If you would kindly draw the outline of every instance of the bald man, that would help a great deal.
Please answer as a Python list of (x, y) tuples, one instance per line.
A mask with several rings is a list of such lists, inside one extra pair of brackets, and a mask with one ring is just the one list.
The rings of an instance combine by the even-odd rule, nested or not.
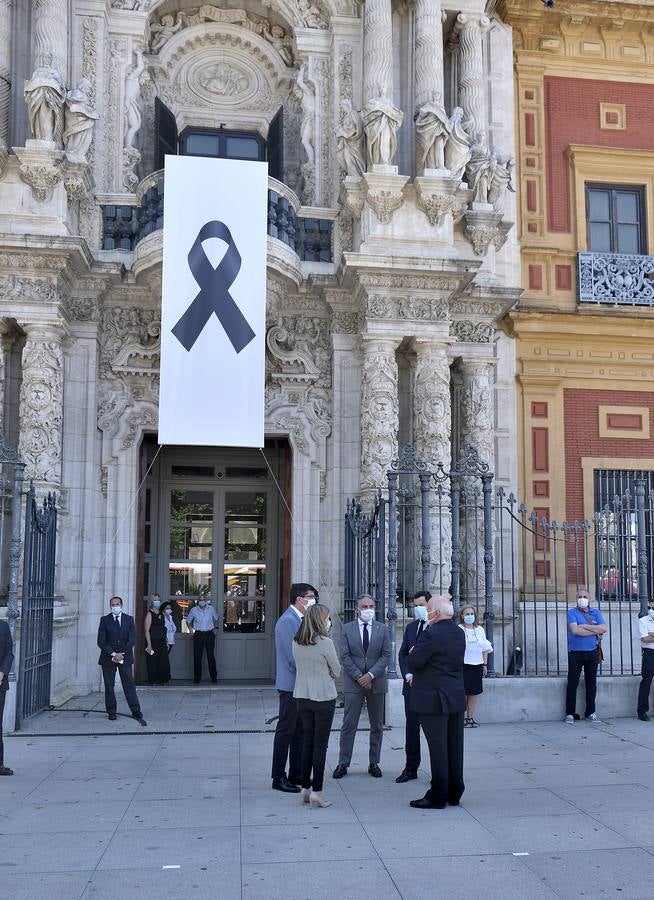
[(427, 608), (428, 628), (423, 631), (409, 654), (409, 663), (413, 678), (409, 704), (411, 710), (417, 714), (429, 748), (431, 768), (431, 786), (423, 798), (409, 802), (411, 807), (421, 809), (443, 809), (447, 804), (458, 805), (465, 788), (463, 777), (463, 732), (466, 701), (463, 679), (463, 669), (465, 650), (465, 637), (462, 630), (453, 620), (454, 609), (448, 597), (436, 596), (429, 600)]

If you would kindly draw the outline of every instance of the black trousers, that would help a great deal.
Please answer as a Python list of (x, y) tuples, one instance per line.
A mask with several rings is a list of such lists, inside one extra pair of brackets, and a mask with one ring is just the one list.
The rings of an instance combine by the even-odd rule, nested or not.
[(586, 697), (585, 718), (595, 712), (597, 672), (598, 666), (597, 651), (595, 649), (586, 651), (568, 651), (568, 674), (566, 694), (566, 715), (575, 715), (576, 695), (582, 669), (584, 670)]
[[(7, 690), (0, 689), (0, 767), (4, 766), (4, 757), (3, 734), (3, 729), (2, 724), (5, 702)], [(4, 676), (7, 678), (9, 676)]]
[(105, 706), (108, 714), (115, 714), (117, 706), (114, 687), (115, 683), (116, 671), (118, 671), (127, 703), (133, 715), (139, 718), (141, 717), (141, 710), (134, 682), (132, 665), (110, 663), (102, 665), (105, 693)]
[(654, 675), (654, 649), (642, 649), (641, 682), (639, 688), (638, 697), (637, 714), (647, 713), (649, 708), (649, 696), (652, 682)]
[(195, 631), (193, 635), (194, 678), (195, 683), (201, 682), (202, 673), (202, 663), (203, 653), (206, 649), (206, 654), (210, 678), (214, 683), (217, 679), (217, 671), (214, 651), (215, 641), (215, 633), (213, 629), (210, 631)]
[(458, 803), (465, 789), (463, 777), (464, 713), (420, 714), (420, 722), (429, 747), (431, 770), (431, 786), (426, 795), (430, 802), (442, 806), (448, 803)]
[(287, 757), (289, 760), (289, 778), (295, 779), (301, 777), (301, 759), (303, 739), (302, 723), (298, 711), (298, 703), (290, 691), (279, 691), (279, 716), (276, 728), (273, 745), (272, 774), (273, 781), (285, 777)]
[(335, 711), (335, 700), (321, 701), (314, 701), (307, 699), (299, 699), (297, 703), (303, 731), (303, 741), (301, 761), (302, 771), (302, 787), (311, 788), (316, 792), (323, 791), (324, 774), (328, 744)]
[(405, 746), (406, 760), (405, 769), (410, 772), (417, 772), (420, 766), (421, 758), (420, 735), (420, 718), (418, 714), (410, 709), (408, 703), (409, 698), (406, 694), (404, 698), (406, 726), (405, 727)]

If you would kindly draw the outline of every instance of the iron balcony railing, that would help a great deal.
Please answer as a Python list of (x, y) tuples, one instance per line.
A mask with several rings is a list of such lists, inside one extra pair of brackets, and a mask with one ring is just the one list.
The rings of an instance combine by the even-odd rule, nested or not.
[[(293, 250), (303, 262), (332, 262), (332, 220), (307, 216), (304, 209), (300, 210), (300, 203), (289, 189), (273, 179), (269, 179), (267, 223), (267, 231), (270, 236), (281, 241)], [(106, 250), (117, 250), (132, 251), (140, 241), (152, 233), (163, 228), (164, 202), (164, 184), (163, 169), (145, 179), (136, 191), (139, 204), (135, 206), (108, 204), (102, 206), (103, 221), (102, 248)]]
[(620, 306), (654, 306), (654, 260), (653, 256), (590, 252), (578, 252), (578, 302)]

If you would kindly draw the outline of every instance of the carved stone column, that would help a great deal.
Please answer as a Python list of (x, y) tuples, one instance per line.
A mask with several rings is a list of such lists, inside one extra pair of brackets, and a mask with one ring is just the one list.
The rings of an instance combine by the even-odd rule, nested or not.
[(33, 65), (39, 65), (39, 57), (52, 55), (52, 67), (57, 70), (65, 82), (67, 77), (68, 63), (68, 0), (34, 0), (32, 8), (32, 22), (33, 36), (32, 43)]
[(364, 42), (363, 54), (364, 84), (364, 105), (362, 116), (366, 134), (368, 167), (375, 165), (391, 166), (393, 162), (397, 147), (396, 133), (402, 122), (403, 113), (393, 105), (392, 25), (391, 0), (366, 0), (364, 10)]
[(414, 55), (415, 79), (415, 106), (417, 110), (438, 95), (442, 104), (444, 75), (443, 64), (443, 33), (442, 12), (440, 0), (416, 0), (415, 15), (415, 51)]
[(44, 324), (20, 323), (27, 336), (22, 355), (22, 382), (20, 392), (19, 419), (20, 423), (19, 456), (26, 463), (25, 479), (40, 482), (45, 486), (59, 486), (61, 482), (62, 466), (63, 400), (63, 327), (56, 324)]
[[(447, 342), (432, 340), (415, 340), (416, 359), (414, 387), (414, 440), (417, 457), (427, 463), (430, 471), (435, 472), (440, 462), (449, 472), (451, 458), (451, 422), (450, 369), (447, 354), (448, 346)], [(433, 488), (430, 493), (430, 515), (431, 529), (430, 552), (430, 591), (447, 594), (450, 585), (452, 540), (451, 535), (451, 518), (449, 508), (449, 486), (445, 480), (439, 505), (439, 495)]]
[(0, 0), (0, 179), (3, 175), (6, 162), (9, 139), (8, 131), (11, 97), (11, 24), (12, 0)]
[(455, 21), (455, 29), (459, 35), (458, 62), (458, 103), (465, 111), (464, 127), (473, 140), (478, 139), (487, 129), (485, 82), (483, 67), (482, 34), (490, 25), (489, 17), (460, 13)]
[(390, 464), (398, 455), (399, 407), (398, 392), (398, 371), (395, 353), (399, 340), (391, 338), (365, 337), (363, 343), (364, 357), (362, 371), (361, 406), (361, 488), (364, 493), (364, 500), (370, 500), (377, 489), (386, 485), (386, 474)]

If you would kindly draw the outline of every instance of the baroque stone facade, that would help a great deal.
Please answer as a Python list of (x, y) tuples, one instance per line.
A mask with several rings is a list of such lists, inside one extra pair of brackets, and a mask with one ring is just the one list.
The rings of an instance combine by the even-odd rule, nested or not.
[[(391, 8), (391, 0), (283, 0), (190, 6), (153, 0), (114, 0), (104, 14), (76, 1), (38, 0), (26, 91), (12, 76), (16, 36), (0, 25), (0, 320), (5, 335), (0, 372), (21, 365), (2, 405), (30, 476), (39, 486), (64, 492), (67, 507), (60, 524), (57, 592), (83, 658), (67, 666), (64, 639), (55, 648), (55, 698), (98, 686), (92, 636), (109, 591), (122, 594), (130, 612), (141, 609), (144, 567), (167, 579), (165, 519), (167, 447), (148, 456), (149, 440), (156, 448), (161, 314), (161, 159), (188, 130), (256, 135), (270, 147), (278, 140), (283, 159), (270, 186), (279, 205), (269, 213), (265, 412), (265, 432), (270, 445), (289, 449), (284, 478), (268, 474), (287, 580), (312, 580), (337, 611), (343, 603), (342, 518), (348, 496), (371, 503), (406, 438), (429, 467), (450, 467), (453, 449), (474, 443), (502, 483), (514, 486), (514, 377), (512, 340), (496, 326), (519, 294), (511, 155), (514, 142), (510, 30), (498, 17), (432, 0)], [(432, 553), (431, 585), (450, 579), (450, 514), (431, 511), (432, 530), (443, 542), (439, 558)], [(394, 65), (391, 44), (414, 59), (412, 82)], [(153, 549), (144, 548), (145, 489), (148, 499)], [(284, 598), (271, 593), (266, 638)], [(202, 450), (188, 448), (178, 465), (193, 467)], [(32, 130), (24, 133), (11, 124), (28, 121)], [(239, 455), (220, 447), (217, 458)], [(214, 578), (217, 602), (224, 581)]]

